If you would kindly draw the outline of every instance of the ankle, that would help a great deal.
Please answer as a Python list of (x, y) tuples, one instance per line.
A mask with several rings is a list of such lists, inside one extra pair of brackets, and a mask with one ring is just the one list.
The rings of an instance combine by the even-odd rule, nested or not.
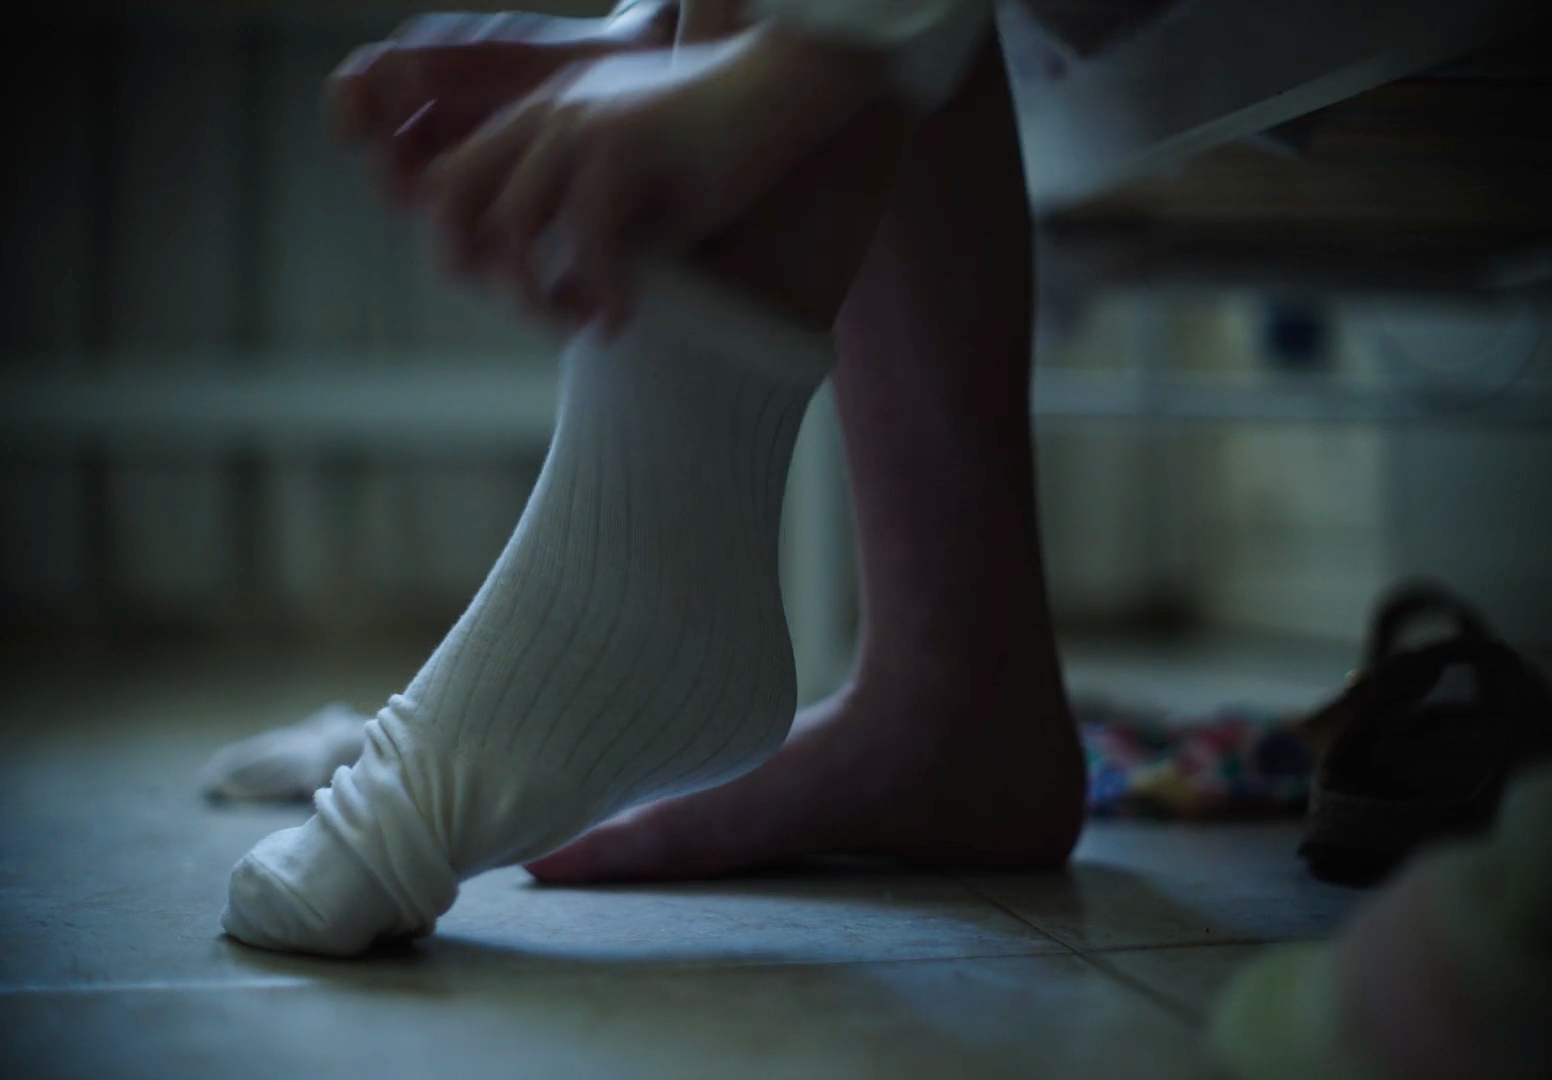
[(1071, 719), (1055, 647), (1026, 640), (1012, 645), (1001, 639), (982, 649), (974, 642), (957, 641), (936, 646), (870, 639), (865, 634), (850, 685), (855, 690), (892, 700), (897, 706), (922, 711), (949, 704), (955, 713), (970, 713), (994, 723), (1013, 716), (1025, 720), (1032, 716)]

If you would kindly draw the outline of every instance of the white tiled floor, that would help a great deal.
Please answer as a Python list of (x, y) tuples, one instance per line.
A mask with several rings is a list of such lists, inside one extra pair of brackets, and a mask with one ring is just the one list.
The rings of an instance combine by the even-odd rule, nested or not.
[[(7, 1076), (738, 1077), (1211, 1076), (1198, 1036), (1212, 993), (1262, 942), (1325, 933), (1354, 896), (1307, 879), (1293, 854), (1296, 825), (1190, 827), (1119, 824), (1091, 827), (1069, 872), (1052, 875), (950, 875), (840, 860), (785, 874), (683, 885), (576, 890), (539, 887), (515, 868), (473, 881), (433, 938), (365, 962), (341, 963), (258, 954), (221, 938), (217, 921), (229, 865), (261, 835), (302, 818), (302, 809), (205, 807), (191, 782), (206, 753), (230, 737), (291, 718), (331, 697), (371, 705), (408, 676), (416, 649), (344, 655), (121, 653), (12, 657), (0, 669), (0, 1073)], [(1172, 672), (1205, 695), (1214, 667), (1125, 657), (1082, 661), (1102, 684), (1106, 664), (1186, 708)], [(1251, 687), (1266, 673), (1243, 667), (1224, 687)]]

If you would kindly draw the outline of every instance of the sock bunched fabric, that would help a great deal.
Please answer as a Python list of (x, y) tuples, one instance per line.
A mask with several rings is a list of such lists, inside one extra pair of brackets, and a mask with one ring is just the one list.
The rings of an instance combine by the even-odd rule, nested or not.
[(402, 695), (395, 695), (368, 725), (362, 758), (315, 795), (317, 812), (305, 825), (263, 839), (234, 869), (222, 924), (233, 937), (264, 948), (349, 956), (381, 937), (429, 932), (456, 897), (458, 882), (481, 871), (538, 857), (631, 805), (724, 782), (751, 769), (780, 745), (794, 716), (796, 679), (777, 577), (777, 536), (786, 475), (802, 413), (833, 360), (829, 341), (685, 271), (653, 263), (642, 267), (637, 313), (612, 341), (585, 330), (565, 350), (558, 424), (544, 467), (516, 531), (470, 606)]
[(305, 801), (328, 782), (339, 766), (352, 764), (360, 757), (364, 744), (364, 726), (368, 719), (342, 703), (331, 703), (293, 724), (270, 729), (218, 749), (203, 769), (199, 783), (202, 793), (211, 800)]

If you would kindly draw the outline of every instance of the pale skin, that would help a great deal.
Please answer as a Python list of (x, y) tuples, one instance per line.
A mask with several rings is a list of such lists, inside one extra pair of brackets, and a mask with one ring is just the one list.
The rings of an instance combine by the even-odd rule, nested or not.
[(566, 69), (497, 115), (433, 164), (423, 180), (435, 205), (435, 216), (461, 264), (472, 270), (497, 265), (513, 277), (529, 306), (541, 312), (556, 306), (535, 273), (534, 243), (546, 227), (557, 226), (574, 248), (572, 317), (618, 326), (628, 314), (632, 290), (627, 275), (628, 253), (644, 246), (684, 251), (751, 207), (868, 104), (874, 82), (859, 66), (835, 63), (845, 74), (807, 87), (789, 76), (795, 66), (824, 62), (787, 35), (761, 27), (713, 43), (680, 45), (670, 53), (611, 58)]
[[(722, 787), (642, 807), (600, 827), (528, 867), (540, 879), (571, 882), (708, 876), (829, 851), (890, 855), (935, 865), (1014, 867), (1053, 865), (1068, 854), (1082, 820), (1083, 767), (1054, 648), (1041, 564), (1027, 406), (1033, 291), (1029, 223), (1016, 136), (999, 53), (990, 44), (947, 106), (928, 118), (908, 118), (880, 94), (870, 58), (844, 75), (824, 68), (809, 92), (792, 88), (815, 63), (837, 63), (830, 47), (784, 44), (781, 72), (787, 100), (822, 102), (812, 122), (774, 121), (768, 146), (755, 131), (739, 151), (760, 162), (740, 197), (689, 223), (656, 221), (649, 235), (796, 319), (834, 327), (840, 358), (833, 379), (853, 493), (863, 605), (859, 662), (843, 690), (799, 715), (786, 745), (754, 772)], [(439, 208), (457, 184), (450, 159), (520, 114), (503, 108), (573, 63), (695, 39), (697, 24), (727, 33), (724, 8), (685, 6), (682, 26), (673, 8), (642, 3), (616, 21), (539, 20), (499, 41), (407, 42), (358, 57), (332, 82), (330, 104), (340, 130), (381, 158), (392, 190)], [(510, 276), (525, 301), (558, 318), (622, 317), (629, 309), (628, 277), (587, 269), (579, 286), (536, 296), (523, 253), (534, 227), (525, 223), (516, 239), (495, 227), (467, 253), (477, 271)], [(712, 55), (707, 82), (676, 85), (643, 105), (665, 118), (728, 75)], [(447, 223), (454, 249), (484, 217), (461, 211)], [(623, 226), (598, 248), (603, 267), (634, 234)], [(741, 178), (744, 164), (726, 165), (726, 145), (705, 154)], [(628, 212), (604, 220), (641, 226)]]
[[(605, 56), (538, 71), (521, 97), (496, 106), (457, 143), (437, 146), (435, 159), (396, 174), (398, 192), (423, 199), (441, 230), (456, 272), (508, 277), (533, 314), (619, 326), (632, 302), (627, 254), (645, 246), (682, 253), (746, 211), (862, 111), (883, 99), (882, 65), (875, 56), (785, 32), (772, 24), (743, 28), (728, 21), (739, 6), (720, 0), (701, 0), (685, 8), (674, 49)], [(541, 282), (534, 248), (542, 231), (553, 228), (565, 236), (573, 255), (563, 294)], [(426, 130), (458, 107), (445, 99), (420, 100), (399, 90), (410, 112), (394, 141), (422, 143)], [(445, 40), (457, 24), (441, 16), (441, 33), (412, 32), (410, 49)], [(372, 48), (346, 67), (351, 72), (366, 62), (381, 70), (397, 51)], [(489, 33), (480, 23), (466, 19), (467, 33)], [(490, 71), (482, 56), (478, 74)]]

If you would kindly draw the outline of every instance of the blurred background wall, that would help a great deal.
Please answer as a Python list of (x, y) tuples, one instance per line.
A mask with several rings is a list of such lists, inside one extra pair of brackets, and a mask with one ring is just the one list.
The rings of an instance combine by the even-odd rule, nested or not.
[[(518, 518), (547, 443), (557, 348), (496, 297), (476, 297), (445, 282), (422, 231), (384, 206), (363, 163), (328, 141), (318, 107), (322, 79), (352, 46), (391, 29), (399, 13), (323, 6), (284, 13), (235, 4), (138, 9), (94, 24), (38, 23), (13, 36), (6, 67), (20, 152), (6, 171), (0, 246), (0, 602), (10, 634), (267, 636), (295, 642), (441, 631), (470, 597)], [(1427, 572), (1463, 587), (1525, 645), (1552, 650), (1552, 439), (1545, 422), (1499, 421), (1490, 410), (1552, 377), (1544, 307), (1348, 299), (1228, 288), (1109, 288), (1064, 307), (1059, 259), (1046, 264), (1038, 452), (1053, 595), (1064, 629), (1293, 633), (1356, 641), (1375, 593), (1398, 576)], [(783, 567), (806, 692), (811, 696), (842, 677), (855, 625), (854, 575), (834, 414), (822, 396), (803, 435), (789, 499)], [(1186, 390), (1157, 395), (1162, 379), (1185, 380)]]
[[(1552, 438), (1545, 417), (1529, 420), (1504, 405), (1547, 385), (1552, 359), (1545, 312), (1535, 307), (1442, 301), (1300, 298), (1226, 290), (1113, 296), (1094, 306), (1072, 337), (1041, 360), (1060, 370), (1145, 364), (1152, 349), (1198, 397), (1177, 397), (1175, 419), (1054, 418), (1038, 425), (1042, 490), (1055, 600), (1069, 624), (1148, 621), (1150, 616), (1233, 632), (1259, 630), (1356, 641), (1376, 594), (1401, 577), (1427, 576), (1449, 583), (1482, 604), (1506, 633), (1527, 648), (1552, 652)], [(1278, 333), (1292, 319), (1307, 336), (1291, 351)]]
[(221, 376), (252, 377), (251, 396), (289, 390), (295, 400), (267, 402), (277, 413), (307, 408), (311, 388), (345, 372), (351, 388), (392, 394), (396, 373), (500, 365), (533, 372), (542, 387), (553, 369), (554, 347), (503, 308), (445, 284), (413, 223), (389, 213), (361, 162), (329, 143), (320, 118), (321, 80), (353, 44), (392, 27), (392, 18), (348, 28), (302, 21), (144, 17), (86, 31), (40, 31), (8, 75), (20, 86), (47, 88), (24, 113), (23, 168), (9, 170), (4, 211), (5, 364), (11, 377), (52, 372), (114, 380), (122, 423), (38, 433), (6, 445), (4, 587), (12, 614), (224, 626), (264, 622), (321, 629), (440, 614), (477, 584), (521, 508), (547, 438), (542, 422), (492, 438), (463, 439), (447, 419), (440, 441), (411, 426), (397, 433), (390, 407), (375, 424), (365, 403), (354, 430), (287, 432), (278, 417), (189, 431), (154, 414), (165, 383), (136, 382), (135, 375), (180, 377), (194, 395), (180, 406), (197, 415), (222, 388)]

